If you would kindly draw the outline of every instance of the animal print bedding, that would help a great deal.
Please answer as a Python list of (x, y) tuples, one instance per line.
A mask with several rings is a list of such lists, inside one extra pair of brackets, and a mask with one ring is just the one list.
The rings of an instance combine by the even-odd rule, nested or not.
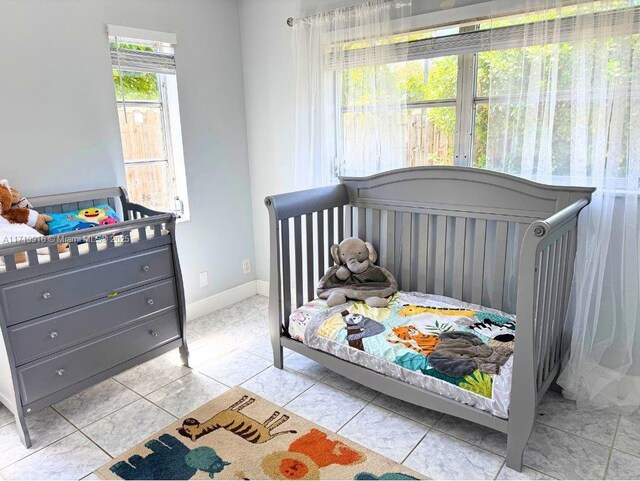
[(446, 297), (401, 291), (395, 294), (386, 308), (372, 308), (361, 302), (351, 302), (328, 309), (324, 300), (315, 300), (294, 311), (290, 317), (289, 332), (292, 337), (313, 348), (318, 349), (392, 377), (489, 412), (503, 418), (508, 418), (508, 413), (516, 323), (515, 316), (506, 313)]

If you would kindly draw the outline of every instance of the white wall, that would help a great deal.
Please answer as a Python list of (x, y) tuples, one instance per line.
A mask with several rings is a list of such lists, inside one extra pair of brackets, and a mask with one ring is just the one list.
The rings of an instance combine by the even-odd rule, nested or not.
[[(292, 130), (295, 120), (293, 108), (294, 98), (294, 85), (291, 61), (291, 39), (292, 29), (286, 25), (286, 18), (291, 17), (297, 18), (315, 13), (358, 3), (354, 0), (239, 0), (240, 21), (247, 120), (248, 143), (251, 181), (257, 279), (268, 281), (268, 214), (263, 202), (265, 196), (293, 190), (293, 135)], [(435, 25), (485, 16), (490, 12), (506, 11), (521, 8), (523, 2), (516, 0), (457, 0), (453, 9), (442, 9), (441, 5), (447, 2), (425, 0), (412, 0), (412, 27)]]
[[(243, 275), (241, 265), (242, 258), (253, 258), (253, 240), (240, 41), (237, 1), (231, 0), (0, 0), (0, 177), (7, 178), (27, 195), (57, 193), (124, 184), (125, 179), (107, 36), (105, 24), (115, 24), (177, 33), (176, 57), (183, 140), (192, 220), (179, 224), (177, 235), (188, 303), (254, 279), (254, 274)], [(198, 284), (198, 272), (209, 271), (210, 286), (201, 289)]]

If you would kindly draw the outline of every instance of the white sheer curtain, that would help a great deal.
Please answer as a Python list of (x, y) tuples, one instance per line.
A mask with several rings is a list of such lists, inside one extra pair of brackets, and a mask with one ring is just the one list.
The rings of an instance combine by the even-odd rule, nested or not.
[[(579, 1), (569, 6), (560, 0), (526, 2), (528, 25), (521, 45), (492, 59), (490, 52), (482, 59), (488, 63), (507, 60), (511, 66), (510, 75), (504, 75), (504, 64), (490, 72), (489, 103), (477, 115), (487, 115), (486, 168), (508, 172), (543, 182), (570, 183), (595, 186), (597, 190), (590, 205), (581, 215), (577, 256), (569, 314), (571, 344), (559, 382), (566, 395), (585, 407), (606, 408), (629, 413), (640, 406), (640, 285), (638, 204), (640, 169), (640, 40), (634, 0)], [(504, 26), (505, 19), (495, 20), (493, 27)]]
[[(402, 125), (402, 108), (406, 103), (406, 91), (394, 70), (393, 62), (406, 61), (407, 51), (406, 37), (392, 35), (394, 31), (403, 31), (402, 22), (410, 16), (411, 1), (379, 0), (295, 20), (293, 39), (295, 87), (295, 138), (294, 163), (296, 187), (300, 189), (335, 183), (335, 174), (364, 175), (403, 166), (405, 158), (404, 129)], [(343, 170), (346, 164), (350, 170)]]

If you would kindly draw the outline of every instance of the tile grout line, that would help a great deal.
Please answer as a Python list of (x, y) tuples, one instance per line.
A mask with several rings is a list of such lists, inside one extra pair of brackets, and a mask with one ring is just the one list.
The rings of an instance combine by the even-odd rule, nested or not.
[(143, 397), (134, 391), (134, 392), (139, 398), (132, 401), (119, 407), (113, 411), (97, 419), (82, 427), (79, 427), (68, 419), (59, 411), (53, 405), (49, 406), (57, 413), (80, 431), (85, 428), (105, 418), (126, 407), (129, 406), (142, 398)]
[[(52, 409), (57, 413), (70, 424), (80, 433), (85, 437), (93, 444), (95, 445), (112, 459), (114, 458), (101, 446), (91, 438), (87, 434), (82, 431), (82, 429), (75, 424), (69, 419), (61, 413), (51, 405)], [(123, 407), (129, 406), (134, 403), (132, 402)], [(116, 412), (120, 409), (118, 409), (113, 412)], [(114, 414), (110, 413), (107, 415)], [(105, 417), (99, 419), (102, 419), (107, 416), (103, 416)], [(90, 424), (86, 426), (85, 427), (89, 426)], [(90, 474), (92, 473), (87, 473)]]
[[(536, 418), (535, 422), (547, 427), (551, 428), (566, 434), (577, 437), (581, 439), (595, 443), (600, 445), (600, 446), (609, 448), (613, 445), (608, 445), (602, 442), (594, 440), (578, 434), (570, 432), (558, 427), (539, 421)], [(615, 431), (614, 433), (613, 442), (615, 441)], [(617, 423), (616, 428), (617, 430)]]
[[(498, 477), (504, 468), (505, 468), (506, 464), (506, 457), (502, 464), (500, 468), (497, 473), (493, 479), (496, 480), (498, 479)], [(524, 468), (524, 465), (523, 466)]]
[(605, 465), (605, 468), (602, 479), (606, 479), (608, 472), (610, 464), (611, 457), (612, 457), (616, 439), (619, 427), (620, 421), (620, 415), (618, 415), (618, 417), (612, 444), (609, 450), (609, 454), (607, 458), (607, 461)]
[[(10, 467), (15, 465), (20, 462), (21, 462), (58, 442), (78, 432), (77, 428), (73, 432), (69, 433), (54, 441), (46, 445), (41, 447), (21, 458), (0, 469), (0, 472)], [(28, 448), (31, 449), (33, 448)]]
[(404, 464), (406, 461), (415, 450), (426, 437), (433, 428), (428, 428), (426, 432), (403, 459), (400, 463), (404, 466)]

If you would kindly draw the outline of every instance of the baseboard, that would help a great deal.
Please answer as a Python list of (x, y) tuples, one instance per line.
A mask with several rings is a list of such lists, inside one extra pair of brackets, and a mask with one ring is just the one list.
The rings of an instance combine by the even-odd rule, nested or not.
[(261, 280), (256, 280), (257, 294), (265, 296), (269, 296), (269, 282)]
[(254, 280), (240, 285), (192, 303), (189, 303), (186, 308), (188, 321), (205, 315), (233, 304), (260, 293), (257, 284), (259, 281)]

